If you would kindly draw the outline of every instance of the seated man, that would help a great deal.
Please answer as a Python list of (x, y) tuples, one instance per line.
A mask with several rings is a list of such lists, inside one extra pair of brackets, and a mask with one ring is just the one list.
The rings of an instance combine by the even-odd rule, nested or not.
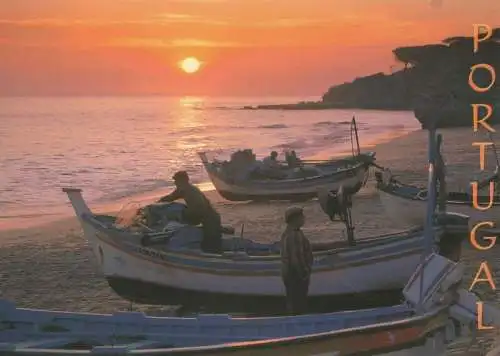
[(173, 179), (176, 186), (175, 191), (161, 198), (158, 202), (172, 202), (178, 199), (183, 199), (186, 203), (187, 208), (185, 212), (185, 219), (194, 225), (201, 223), (203, 231), (203, 237), (201, 245), (201, 249), (205, 252), (214, 253), (220, 253), (222, 245), (222, 233), (221, 220), (220, 216), (213, 207), (210, 202), (198, 188), (190, 183), (188, 174), (184, 171), (180, 171), (174, 174)]
[(294, 168), (299, 167), (301, 162), (299, 158), (297, 156), (295, 151), (293, 149), (292, 151), (286, 154), (286, 158), (288, 165), (289, 168)]
[(263, 161), (264, 166), (267, 168), (273, 169), (274, 168), (279, 168), (279, 163), (277, 162), (277, 158), (278, 154), (276, 151), (272, 151), (270, 155), (270, 156), (264, 158)]
[(280, 179), (286, 177), (286, 173), (282, 171), (281, 166), (277, 160), (278, 153), (272, 150), (271, 155), (263, 159), (261, 168), (260, 169), (261, 174), (262, 174), (268, 178), (276, 179)]

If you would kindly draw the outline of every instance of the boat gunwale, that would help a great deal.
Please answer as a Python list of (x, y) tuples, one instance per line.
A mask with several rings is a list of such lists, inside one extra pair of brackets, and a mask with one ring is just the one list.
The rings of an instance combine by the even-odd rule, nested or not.
[[(366, 248), (378, 247), (392, 243), (396, 240), (402, 238), (409, 240), (414, 238), (418, 238), (420, 234), (423, 234), (423, 227), (417, 226), (395, 232), (381, 234), (373, 237), (363, 238), (356, 241), (356, 245), (352, 246), (348, 246), (318, 251), (313, 251), (313, 255), (318, 256), (329, 256), (337, 254), (340, 252), (354, 252)], [(86, 223), (90, 223), (94, 229), (96, 228), (107, 234), (127, 234), (131, 238), (139, 238), (148, 234), (136, 234), (106, 225), (97, 218), (98, 214), (89, 215), (85, 214), (81, 217)], [(187, 250), (178, 250), (174, 251), (158, 250), (162, 253), (198, 257), (215, 257), (218, 259), (227, 259), (232, 261), (236, 260), (233, 255), (213, 254)], [(246, 255), (248, 260), (258, 261), (277, 258), (281, 255), (278, 253), (271, 256), (262, 256)], [(440, 232), (443, 228), (438, 226), (434, 226), (435, 231)], [(237, 255), (239, 261), (244, 260), (241, 255)], [(155, 237), (162, 236), (154, 234)], [(145, 245), (140, 247), (148, 248)], [(116, 236), (110, 236), (112, 239)]]

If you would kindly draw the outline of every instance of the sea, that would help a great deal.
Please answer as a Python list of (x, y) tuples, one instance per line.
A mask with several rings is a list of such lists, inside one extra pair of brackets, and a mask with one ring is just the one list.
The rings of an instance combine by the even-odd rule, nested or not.
[(0, 227), (8, 221), (26, 224), (72, 214), (66, 196), (60, 190), (64, 187), (81, 188), (85, 197), (93, 207), (127, 203), (146, 195), (156, 196), (172, 189), (171, 177), (176, 170), (187, 170), (192, 181), (206, 190), (213, 189), (199, 159), (198, 152), (209, 152), (209, 156), (222, 158), (237, 149), (251, 148), (261, 158), (274, 149), (282, 155), (285, 149), (294, 149), (301, 158), (319, 159), (352, 154), (350, 126), (352, 118), (356, 117), (361, 147), (367, 150), (372, 146), (396, 138), (421, 127), (411, 112), (395, 111), (344, 110), (241, 110), (245, 106), (274, 103), (291, 103), (319, 98), (270, 97), (262, 98), (221, 98), (144, 96), (139, 97), (18, 97), (0, 98)]

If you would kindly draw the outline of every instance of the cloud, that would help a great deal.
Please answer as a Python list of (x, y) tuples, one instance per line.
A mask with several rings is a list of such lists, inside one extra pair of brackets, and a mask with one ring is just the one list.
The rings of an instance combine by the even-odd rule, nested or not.
[(107, 45), (121, 47), (170, 47), (211, 47), (215, 48), (228, 47), (243, 47), (247, 46), (246, 44), (234, 42), (214, 41), (192, 38), (176, 39), (169, 40), (160, 38), (135, 37), (130, 37), (128, 38), (117, 38), (110, 41)]
[(37, 18), (20, 20), (0, 19), (0, 25), (4, 25), (20, 27), (73, 27), (77, 26), (90, 27), (100, 27), (122, 25), (157, 25), (180, 24), (184, 23), (216, 25), (227, 25), (227, 22), (181, 13), (163, 13), (147, 19), (127, 20), (90, 19), (72, 19), (50, 18)]
[(444, 0), (429, 0), (429, 5), (433, 8), (442, 8), (444, 4), (443, 3)]
[(221, 26), (229, 24), (227, 22), (193, 15), (189, 14), (181, 13), (163, 13), (153, 17), (151, 23), (185, 23), (202, 24), (217, 25)]
[(251, 23), (250, 25), (261, 27), (306, 27), (311, 26), (326, 25), (332, 23), (332, 21), (315, 19), (303, 18), (281, 18), (262, 22)]
[(184, 13), (171, 13), (167, 12), (158, 14), (150, 18), (133, 20), (82, 19), (41, 18), (18, 20), (0, 19), (0, 25), (21, 27), (101, 27), (123, 25), (136, 25), (141, 26), (179, 24), (200, 24), (218, 26), (245, 27), (250, 28), (254, 27), (261, 28), (288, 28), (318, 26), (332, 24), (331, 20), (304, 18), (281, 18), (263, 21), (244, 21), (232, 19), (222, 20), (210, 18)]

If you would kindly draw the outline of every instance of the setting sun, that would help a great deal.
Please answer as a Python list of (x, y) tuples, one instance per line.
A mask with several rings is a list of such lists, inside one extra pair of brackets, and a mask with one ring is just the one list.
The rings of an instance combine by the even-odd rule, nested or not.
[(200, 68), (201, 67), (201, 63), (197, 58), (193, 57), (188, 57), (179, 62), (179, 66), (184, 72), (189, 73), (193, 73), (197, 72)]

